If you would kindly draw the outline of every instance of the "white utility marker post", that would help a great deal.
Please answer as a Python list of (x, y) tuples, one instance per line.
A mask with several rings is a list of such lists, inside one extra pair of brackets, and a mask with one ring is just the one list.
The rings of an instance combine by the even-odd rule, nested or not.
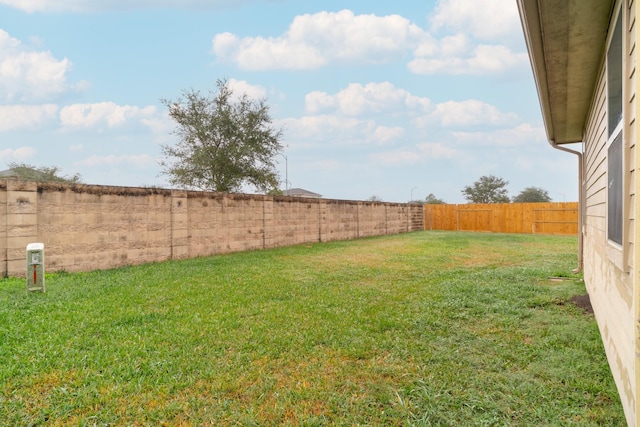
[(44, 265), (44, 243), (31, 243), (26, 246), (27, 264), (27, 269), (26, 273), (27, 283), (27, 291), (38, 291), (45, 292)]

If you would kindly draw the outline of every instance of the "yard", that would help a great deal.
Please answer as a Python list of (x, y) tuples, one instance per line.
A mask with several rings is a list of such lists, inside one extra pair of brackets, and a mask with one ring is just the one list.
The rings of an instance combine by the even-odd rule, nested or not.
[(0, 279), (0, 425), (522, 425), (622, 425), (626, 424), (593, 316), (571, 302), (571, 298), (586, 293), (580, 277), (570, 274), (577, 262), (575, 237), (447, 232), (417, 232), (408, 234), (282, 248), (76, 274), (47, 274), (47, 292), (27, 294), (24, 279)]

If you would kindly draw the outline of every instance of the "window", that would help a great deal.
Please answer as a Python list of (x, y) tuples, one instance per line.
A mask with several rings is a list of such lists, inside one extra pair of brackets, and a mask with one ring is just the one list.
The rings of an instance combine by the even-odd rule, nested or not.
[(607, 207), (608, 239), (616, 243), (622, 245), (622, 198), (623, 191), (622, 180), (622, 134), (621, 131), (610, 145), (607, 151), (608, 162), (608, 203)]
[(622, 120), (622, 47), (621, 12), (617, 18), (614, 30), (607, 54), (607, 89), (608, 111), (608, 123), (609, 137), (611, 137)]
[(623, 80), (622, 63), (623, 59), (621, 18), (622, 14), (618, 14), (607, 53), (607, 95), (608, 129), (607, 166), (607, 235), (609, 240), (622, 246), (623, 226), (623, 142), (622, 130), (623, 100)]

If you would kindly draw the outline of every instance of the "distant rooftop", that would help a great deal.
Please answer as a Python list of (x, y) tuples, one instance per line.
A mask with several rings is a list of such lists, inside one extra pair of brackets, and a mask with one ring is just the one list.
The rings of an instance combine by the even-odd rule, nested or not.
[(300, 188), (292, 188), (288, 190), (284, 190), (283, 193), (285, 196), (300, 197), (316, 198), (320, 198), (323, 196), (320, 194), (316, 193)]
[(11, 177), (15, 177), (19, 176), (12, 170), (14, 169), (9, 169), (1, 171), (0, 172), (0, 177), (6, 177), (4, 178)]

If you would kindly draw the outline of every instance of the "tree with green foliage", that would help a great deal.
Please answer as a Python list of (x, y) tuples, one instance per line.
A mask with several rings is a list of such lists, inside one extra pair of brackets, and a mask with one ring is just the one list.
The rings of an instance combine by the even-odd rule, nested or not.
[(511, 200), (515, 203), (527, 203), (550, 202), (552, 198), (549, 196), (548, 191), (538, 187), (528, 187), (523, 190), (516, 196)]
[(230, 193), (239, 192), (244, 185), (254, 186), (258, 191), (266, 193), (278, 188), (278, 175), (275, 165), (275, 157), (283, 148), (281, 143), (282, 131), (273, 127), (266, 99), (252, 99), (246, 93), (236, 96), (226, 80), (217, 80), (217, 92), (211, 92), (206, 96), (195, 90), (187, 90), (176, 100), (161, 100), (169, 108), (169, 116), (178, 124), (174, 133), (180, 138), (176, 146), (166, 145), (161, 147), (165, 157), (160, 163), (171, 184), (179, 187)]
[(446, 202), (441, 199), (437, 198), (433, 193), (431, 193), (427, 196), (426, 197), (424, 203), (427, 204), (445, 204)]
[(469, 203), (509, 203), (510, 201), (506, 187), (508, 181), (492, 175), (487, 176), (482, 176), (471, 186), (465, 186), (462, 191), (463, 195), (467, 199)]
[(77, 173), (71, 176), (60, 175), (61, 170), (58, 166), (46, 167), (47, 166), (38, 167), (25, 163), (11, 162), (7, 164), (9, 169), (7, 172), (7, 176), (17, 177), (19, 179), (27, 181), (48, 182), (75, 183), (81, 183), (81, 175)]

